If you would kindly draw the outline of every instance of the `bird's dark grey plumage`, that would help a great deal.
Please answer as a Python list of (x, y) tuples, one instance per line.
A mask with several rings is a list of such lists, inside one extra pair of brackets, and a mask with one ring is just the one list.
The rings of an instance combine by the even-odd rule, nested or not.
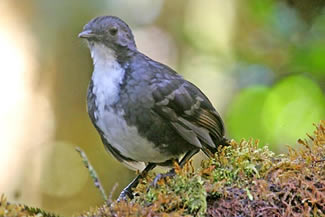
[[(186, 152), (184, 162), (201, 149), (207, 154), (214, 153), (218, 145), (224, 143), (224, 127), (221, 118), (208, 99), (196, 86), (184, 79), (169, 67), (151, 59), (137, 50), (132, 32), (126, 23), (116, 17), (108, 16), (102, 16), (91, 20), (84, 28), (79, 37), (87, 39), (94, 63), (94, 72), (88, 90), (88, 110), (91, 120), (98, 131), (106, 148), (118, 160), (135, 169), (142, 165), (147, 165), (146, 172), (156, 165), (167, 165)], [(130, 188), (137, 184), (137, 180), (125, 190), (124, 194), (130, 194)]]

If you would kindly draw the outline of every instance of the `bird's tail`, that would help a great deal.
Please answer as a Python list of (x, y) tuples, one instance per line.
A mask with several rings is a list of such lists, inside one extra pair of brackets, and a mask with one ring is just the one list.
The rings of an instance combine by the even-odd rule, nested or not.
[(231, 140), (227, 139), (229, 138), (223, 137), (219, 143), (218, 145), (225, 146), (230, 146), (231, 142)]
[(208, 145), (204, 145), (202, 148), (202, 150), (208, 157), (212, 158), (217, 151), (218, 153), (218, 147), (222, 146), (220, 147), (229, 146), (230, 144), (230, 140), (224, 137), (216, 143), (216, 147), (212, 147)]

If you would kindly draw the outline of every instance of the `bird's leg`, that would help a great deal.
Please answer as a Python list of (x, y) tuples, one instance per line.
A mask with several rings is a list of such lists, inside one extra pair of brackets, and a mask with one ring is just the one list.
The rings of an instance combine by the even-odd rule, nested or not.
[[(168, 171), (168, 172), (163, 174), (159, 173), (155, 178), (151, 185), (155, 187), (157, 187), (157, 185), (158, 181), (167, 177), (173, 177), (176, 173), (174, 168)], [(179, 163), (179, 166), (182, 168), (190, 158), (198, 152), (199, 152), (199, 149), (195, 149), (195, 150), (188, 151), (184, 156)]]
[(189, 159), (197, 153), (199, 152), (199, 149), (194, 149), (196, 150), (192, 150), (186, 153), (179, 163), (179, 165), (181, 168), (186, 164)]
[(117, 201), (126, 200), (127, 198), (127, 197), (131, 199), (133, 198), (132, 189), (138, 185), (140, 179), (145, 177), (149, 171), (155, 168), (156, 164), (154, 163), (149, 163), (141, 173), (135, 178), (123, 189), (118, 198)]

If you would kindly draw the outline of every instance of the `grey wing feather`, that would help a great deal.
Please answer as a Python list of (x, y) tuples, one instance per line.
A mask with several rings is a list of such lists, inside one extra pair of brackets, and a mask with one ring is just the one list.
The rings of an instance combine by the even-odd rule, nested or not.
[(155, 103), (153, 110), (158, 114), (169, 121), (170, 123), (184, 139), (193, 145), (201, 149), (203, 145), (207, 145), (212, 148), (216, 148), (218, 142), (221, 141), (224, 135), (224, 128), (223, 123), (219, 115), (215, 110), (210, 102), (204, 94), (193, 84), (184, 80), (179, 75), (169, 74), (170, 77), (165, 78), (165, 80), (154, 87), (153, 96)]

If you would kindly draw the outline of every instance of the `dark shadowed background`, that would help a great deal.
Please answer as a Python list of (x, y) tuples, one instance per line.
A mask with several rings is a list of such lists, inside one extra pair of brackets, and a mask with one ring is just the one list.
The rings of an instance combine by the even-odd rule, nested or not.
[(10, 201), (36, 206), (64, 215), (70, 215), (103, 203), (98, 191), (94, 186), (74, 147), (79, 146), (84, 149), (100, 177), (106, 191), (110, 192), (115, 183), (120, 184), (113, 197), (134, 177), (134, 172), (130, 171), (107, 154), (86, 113), (86, 89), (93, 69), (87, 45), (76, 36), (91, 18), (101, 15), (116, 15), (125, 20), (133, 29), (139, 50), (151, 57), (172, 67), (203, 90), (224, 118), (228, 137), (236, 139), (247, 138), (259, 139), (262, 145), (269, 145), (271, 149), (279, 153), (287, 151), (286, 144), (295, 145), (298, 138), (313, 130), (312, 124), (325, 117), (325, 13), (323, 9), (325, 1), (319, 0), (245, 0), (179, 0), (175, 1), (159, 0), (66, 0), (0, 0), (0, 73), (1, 77), (0, 90), (0, 194), (4, 192)]

